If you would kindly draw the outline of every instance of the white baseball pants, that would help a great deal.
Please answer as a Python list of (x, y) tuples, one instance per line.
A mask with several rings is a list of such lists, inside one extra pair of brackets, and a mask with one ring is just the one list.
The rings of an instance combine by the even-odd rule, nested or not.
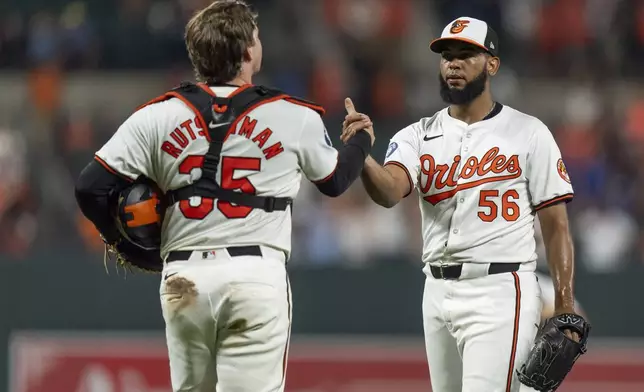
[(166, 264), (163, 272), (160, 293), (163, 315), (166, 325), (166, 334), (170, 365), (172, 387), (174, 392), (198, 391), (237, 392), (280, 392), (284, 390), (286, 363), (290, 333), (291, 299), (283, 253), (261, 246), (262, 256), (241, 256), (233, 257), (224, 249), (203, 252), (195, 250), (187, 261), (179, 260)]
[[(424, 270), (427, 275), (423, 301), (424, 334), (432, 388), (432, 392), (505, 392), (534, 391), (518, 382), (516, 371), (525, 361), (534, 341), (540, 319), (541, 305), (539, 285), (531, 262), (518, 271), (449, 280), (437, 279), (432, 276), (428, 265)], [(473, 275), (470, 267), (466, 263), (463, 267), (463, 275)], [(471, 267), (480, 269), (480, 265)]]

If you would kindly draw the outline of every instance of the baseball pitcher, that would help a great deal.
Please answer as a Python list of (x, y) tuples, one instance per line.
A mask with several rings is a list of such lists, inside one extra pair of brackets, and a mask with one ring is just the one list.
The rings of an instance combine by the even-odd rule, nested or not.
[[(383, 167), (369, 157), (362, 173), (363, 185), (373, 201), (389, 209), (414, 190), (418, 189), (422, 223), (424, 272), (427, 276), (423, 300), (424, 333), (433, 392), (506, 392), (526, 390), (552, 391), (559, 385), (585, 347), (589, 327), (583, 318), (575, 313), (573, 290), (573, 250), (565, 203), (573, 199), (573, 189), (557, 145), (548, 128), (538, 119), (495, 101), (490, 91), (490, 79), (500, 70), (499, 43), (496, 33), (483, 21), (463, 16), (447, 25), (439, 38), (430, 43), (430, 49), (440, 55), (440, 95), (449, 106), (401, 130), (391, 139)], [(541, 305), (539, 284), (535, 275), (536, 258), (534, 224), (535, 213), (539, 216), (555, 291), (555, 317), (548, 320), (539, 331)], [(362, 119), (359, 113), (350, 112), (345, 119), (345, 126)], [(348, 129), (342, 137), (350, 137), (354, 130)]]
[[(334, 197), (343, 193), (360, 174), (374, 140), (367, 117), (351, 124), (351, 132), (361, 128), (338, 152), (332, 145), (321, 118), (322, 107), (269, 88), (252, 85), (252, 77), (261, 69), (262, 49), (255, 15), (242, 0), (220, 0), (199, 12), (187, 24), (185, 38), (188, 52), (200, 84), (185, 83), (135, 111), (100, 150), (78, 179), (75, 193), (82, 212), (94, 223), (108, 245), (125, 259), (135, 264), (144, 259), (153, 271), (155, 257), (161, 259), (162, 278), (160, 286), (161, 306), (165, 322), (173, 391), (283, 392), (291, 321), (291, 298), (285, 265), (291, 252), (291, 208), (303, 175), (325, 195)], [(162, 223), (158, 249), (153, 237), (145, 247), (145, 228)], [(158, 194), (139, 184), (152, 181), (159, 190)]]

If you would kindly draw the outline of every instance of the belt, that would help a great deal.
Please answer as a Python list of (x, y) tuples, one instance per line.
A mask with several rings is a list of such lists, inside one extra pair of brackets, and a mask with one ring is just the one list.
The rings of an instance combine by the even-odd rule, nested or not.
[[(244, 246), (221, 248), (226, 250), (231, 257), (248, 256), (263, 256), (262, 252), (259, 246), (255, 245), (256, 246)], [(169, 253), (165, 263), (181, 260), (187, 260), (191, 257), (193, 252), (201, 252), (199, 251), (191, 251), (188, 250), (184, 251), (173, 251)], [(207, 258), (210, 253), (211, 252), (203, 251), (203, 259)]]
[[(462, 263), (457, 265), (445, 266), (436, 266), (430, 265), (430, 269), (432, 274), (434, 278), (439, 279), (458, 279), (461, 275), (462, 270), (463, 266)], [(520, 266), (520, 263), (490, 263), (488, 270), (488, 275), (510, 272), (514, 272), (518, 270)]]

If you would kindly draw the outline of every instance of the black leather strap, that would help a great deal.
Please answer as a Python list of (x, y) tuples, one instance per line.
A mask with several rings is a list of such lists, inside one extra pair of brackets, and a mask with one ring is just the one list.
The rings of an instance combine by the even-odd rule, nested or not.
[[(444, 267), (430, 265), (430, 269), (433, 277), (439, 279), (457, 279), (461, 276), (462, 270), (462, 264), (457, 264), (459, 265), (455, 265)], [(491, 263), (488, 270), (488, 275), (510, 272), (514, 272), (518, 270), (520, 266), (520, 263)]]
[(171, 191), (166, 194), (166, 199), (169, 206), (181, 200), (187, 200), (193, 196), (198, 196), (218, 199), (241, 205), (248, 207), (261, 209), (267, 212), (278, 211), (284, 211), (293, 204), (293, 199), (288, 198), (264, 197), (219, 188), (215, 189), (198, 181), (197, 183), (193, 184)]
[[(230, 127), (223, 124), (233, 124), (241, 114), (242, 114), (249, 108), (260, 103), (265, 100), (276, 97), (283, 94), (278, 90), (270, 90), (262, 86), (254, 86), (244, 90), (230, 98), (224, 97), (210, 97), (212, 101), (212, 107), (202, 114), (207, 127), (206, 131), (209, 135), (210, 143), (209, 149), (206, 153), (202, 169), (203, 177), (215, 179), (216, 175), (224, 140)], [(194, 86), (199, 90), (208, 95), (203, 89)], [(217, 111), (218, 108), (223, 111)]]
[(503, 273), (519, 271), (518, 270), (520, 266), (520, 263), (492, 263), (489, 268), (488, 271), (488, 275)]

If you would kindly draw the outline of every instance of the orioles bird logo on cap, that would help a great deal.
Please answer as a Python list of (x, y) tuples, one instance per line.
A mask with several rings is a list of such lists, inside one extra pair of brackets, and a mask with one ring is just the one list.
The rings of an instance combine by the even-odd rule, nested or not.
[(457, 34), (462, 32), (467, 26), (470, 22), (471, 21), (465, 20), (455, 20), (451, 26), (450, 31), (451, 34)]

